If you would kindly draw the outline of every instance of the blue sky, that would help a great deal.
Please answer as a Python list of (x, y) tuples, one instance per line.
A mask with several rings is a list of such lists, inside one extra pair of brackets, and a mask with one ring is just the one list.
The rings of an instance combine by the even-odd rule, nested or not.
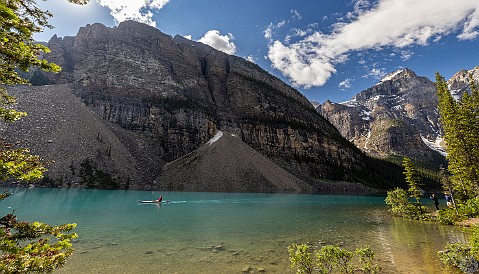
[(407, 67), (413, 70), (419, 75), (433, 79), (436, 71), (448, 78), (461, 69), (471, 69), (479, 65), (479, 0), (473, 0), (259, 0), (92, 0), (85, 6), (72, 5), (65, 0), (38, 1), (39, 6), (50, 11), (53, 15), (49, 22), (56, 28), (35, 35), (35, 40), (48, 41), (54, 33), (60, 36), (75, 36), (80, 27), (97, 22), (112, 27), (125, 20), (135, 20), (154, 26), (163, 32), (173, 36), (177, 34), (209, 44), (218, 49), (250, 60), (297, 89), (311, 100), (322, 102), (328, 99), (334, 102), (346, 101), (357, 93), (375, 84), (388, 73)]

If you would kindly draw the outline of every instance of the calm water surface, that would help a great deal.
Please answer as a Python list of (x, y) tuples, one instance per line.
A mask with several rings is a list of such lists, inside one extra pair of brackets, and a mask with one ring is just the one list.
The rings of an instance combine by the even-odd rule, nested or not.
[(144, 191), (115, 191), (60, 189), (12, 189), (14, 195), (0, 202), (0, 213), (4, 215), (14, 210), (19, 220), (32, 221), (36, 220), (55, 225), (74, 222), (78, 224), (75, 230), (80, 236), (74, 245), (76, 251), (63, 268), (55, 273), (240, 273), (248, 267), (256, 273), (294, 273), (288, 259), (287, 246), (292, 243), (337, 244), (350, 250), (369, 244), (376, 254), (383, 273), (445, 273), (436, 255), (447, 243), (464, 240), (465, 236), (462, 231), (455, 227), (416, 222), (390, 217), (384, 202), (384, 197), (360, 196), (266, 194), (203, 193), (168, 192), (160, 193), (172, 203), (160, 205), (138, 205), (137, 200), (152, 200), (159, 196), (160, 192)]

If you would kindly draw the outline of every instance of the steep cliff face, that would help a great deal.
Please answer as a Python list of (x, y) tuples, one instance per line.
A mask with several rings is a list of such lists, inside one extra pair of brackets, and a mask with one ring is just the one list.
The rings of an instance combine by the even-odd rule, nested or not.
[[(379, 176), (370, 176), (369, 170), (378, 166), (371, 166), (370, 159), (342, 137), (332, 125), (320, 115), (303, 95), (254, 64), (243, 59), (220, 52), (210, 47), (178, 36), (173, 38), (149, 26), (131, 21), (121, 23), (118, 27), (109, 28), (97, 23), (81, 28), (76, 37), (54, 38), (48, 43), (53, 52), (45, 57), (64, 66), (63, 72), (57, 75), (46, 75), (50, 84), (71, 83), (74, 93), (100, 118), (117, 126), (125, 132), (130, 132), (153, 140), (156, 145), (154, 154), (163, 162), (171, 162), (197, 149), (211, 138), (220, 130), (239, 136), (243, 142), (271, 159), (287, 171), (314, 186), (317, 179), (347, 180), (373, 184), (378, 187), (385, 183)], [(159, 162), (154, 172), (161, 172), (163, 164)]]
[(425, 144), (433, 143), (441, 138), (442, 130), (439, 124), (439, 117), (437, 107), (436, 89), (434, 83), (424, 77), (419, 77), (412, 70), (404, 69), (395, 72), (387, 76), (374, 86), (357, 94), (352, 100), (338, 104), (326, 102), (317, 109), (332, 123), (338, 128), (343, 136), (351, 141), (358, 147), (367, 152), (382, 157), (395, 156), (407, 156), (423, 162), (440, 162), (442, 157)]

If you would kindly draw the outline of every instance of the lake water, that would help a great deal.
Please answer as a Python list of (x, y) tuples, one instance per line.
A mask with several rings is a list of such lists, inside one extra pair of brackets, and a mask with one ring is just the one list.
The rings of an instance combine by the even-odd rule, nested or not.
[(74, 222), (78, 224), (75, 230), (80, 236), (73, 244), (76, 250), (65, 266), (55, 273), (240, 273), (248, 267), (255, 273), (296, 273), (290, 267), (287, 248), (290, 243), (337, 244), (350, 250), (369, 244), (375, 252), (383, 273), (445, 273), (436, 255), (448, 242), (463, 241), (466, 235), (456, 227), (417, 222), (391, 217), (384, 202), (384, 197), (360, 196), (268, 194), (162, 192), (164, 199), (172, 202), (160, 205), (139, 205), (136, 201), (156, 199), (160, 193), (151, 191), (117, 191), (62, 189), (12, 189), (13, 195), (0, 202), (0, 214), (4, 215), (14, 210), (20, 221), (40, 221), (54, 225)]

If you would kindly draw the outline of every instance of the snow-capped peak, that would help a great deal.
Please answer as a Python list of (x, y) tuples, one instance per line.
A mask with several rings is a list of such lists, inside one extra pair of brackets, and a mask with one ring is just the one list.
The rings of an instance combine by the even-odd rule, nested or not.
[(387, 81), (395, 79), (393, 78), (405, 71), (407, 70), (405, 69), (400, 69), (402, 70), (398, 70), (391, 73), (385, 76), (380, 82), (384, 82)]

